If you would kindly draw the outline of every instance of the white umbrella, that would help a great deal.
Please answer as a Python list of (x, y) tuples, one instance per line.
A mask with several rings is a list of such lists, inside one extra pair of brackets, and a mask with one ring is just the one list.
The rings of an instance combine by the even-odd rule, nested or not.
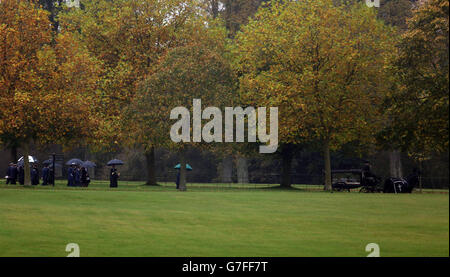
[[(28, 161), (31, 163), (35, 163), (39, 161), (34, 157), (32, 156), (28, 156)], [(24, 157), (22, 156), (23, 157), (19, 158), (18, 162), (22, 162), (24, 161)]]

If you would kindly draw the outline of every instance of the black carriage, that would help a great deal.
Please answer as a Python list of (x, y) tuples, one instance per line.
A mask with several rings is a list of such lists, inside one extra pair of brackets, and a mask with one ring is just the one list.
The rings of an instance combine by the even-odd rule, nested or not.
[(380, 181), (379, 178), (360, 169), (349, 169), (347, 170), (332, 170), (332, 186), (333, 190), (340, 191), (355, 189), (361, 188), (359, 192), (378, 192), (382, 190), (379, 186)]

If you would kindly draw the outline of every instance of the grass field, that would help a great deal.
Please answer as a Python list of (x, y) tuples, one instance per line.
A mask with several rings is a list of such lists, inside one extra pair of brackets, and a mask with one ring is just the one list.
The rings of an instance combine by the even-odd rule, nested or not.
[(96, 182), (87, 189), (77, 188), (66, 188), (62, 182), (55, 187), (38, 187), (6, 186), (3, 181), (0, 185), (0, 256), (66, 256), (65, 248), (68, 243), (78, 243), (81, 256), (354, 256), (359, 257), (366, 256), (365, 247), (368, 243), (377, 243), (380, 247), (381, 256), (449, 256), (449, 193), (418, 193), (407, 195), (345, 193), (331, 193), (307, 190), (302, 185), (292, 190), (269, 189), (264, 186), (249, 186), (247, 190), (233, 186), (223, 186), (219, 189), (193, 184), (187, 192), (177, 192), (171, 183), (158, 187), (148, 187), (132, 182), (120, 185), (118, 190), (109, 189), (106, 182)]

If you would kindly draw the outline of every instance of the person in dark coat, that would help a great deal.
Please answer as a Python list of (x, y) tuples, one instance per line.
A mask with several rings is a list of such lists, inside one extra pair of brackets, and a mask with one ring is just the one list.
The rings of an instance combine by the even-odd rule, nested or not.
[(72, 187), (73, 185), (74, 187), (74, 168), (75, 170), (74, 166), (76, 165), (73, 164), (69, 167), (68, 172), (68, 186)]
[(31, 170), (31, 181), (32, 185), (37, 186), (35, 185), (39, 185), (39, 173), (38, 169), (36, 165), (33, 165), (33, 166)]
[(80, 168), (77, 166), (74, 170), (74, 183), (76, 187), (80, 187), (81, 185), (81, 175)]
[(118, 173), (116, 167), (115, 169), (115, 165), (112, 165), (112, 167), (110, 171), (110, 187), (113, 188), (117, 188), (118, 186), (118, 179), (120, 175), (120, 173)]
[(362, 171), (364, 172), (366, 177), (372, 177), (373, 175), (372, 171), (371, 170), (371, 166), (369, 162), (365, 162), (364, 167), (363, 165)]
[(20, 184), (23, 185), (24, 185), (24, 169), (22, 164), (20, 167), (19, 165), (18, 174), (18, 179)]
[(180, 169), (177, 174), (176, 185), (176, 189), (179, 189), (180, 181)]
[(9, 167), (8, 167), (6, 176), (7, 176), (6, 184), (16, 184), (17, 174), (18, 176), (18, 171), (16, 165), (14, 163), (10, 163)]
[(416, 168), (413, 168), (413, 172), (410, 174), (405, 178), (408, 185), (406, 189), (405, 190), (406, 193), (411, 193), (415, 187), (419, 186), (421, 172)]
[(362, 170), (364, 174), (364, 178), (363, 180), (364, 184), (370, 186), (374, 186), (377, 184), (378, 178), (371, 170), (371, 166), (369, 162), (367, 161), (366, 161), (364, 166), (363, 166)]
[(42, 185), (44, 186), (48, 185), (49, 179), (50, 169), (49, 171), (48, 165), (44, 165), (44, 168), (42, 170), (42, 178), (43, 182)]
[(82, 167), (81, 170), (81, 181), (82, 187), (88, 187), (89, 183), (90, 183), (90, 179), (89, 174), (86, 168), (84, 167)]
[(50, 185), (54, 185), (54, 178), (53, 167), (51, 167), (49, 168), (48, 179), (48, 184)]

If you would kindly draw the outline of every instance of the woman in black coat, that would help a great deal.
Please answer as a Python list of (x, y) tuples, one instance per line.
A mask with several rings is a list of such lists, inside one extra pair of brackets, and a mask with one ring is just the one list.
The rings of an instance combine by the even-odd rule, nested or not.
[(81, 170), (81, 183), (82, 187), (88, 187), (90, 180), (88, 172), (86, 168), (82, 167)]
[(24, 185), (24, 170), (23, 166), (19, 166), (18, 174), (19, 178), (18, 179), (20, 184), (23, 185)]
[(112, 188), (116, 188), (118, 187), (118, 183), (119, 173), (118, 174), (117, 170), (114, 165), (113, 165), (110, 171), (110, 187)]
[(32, 185), (37, 186), (35, 185), (39, 185), (39, 180), (40, 178), (38, 168), (34, 165), (32, 169), (31, 170), (31, 181)]

